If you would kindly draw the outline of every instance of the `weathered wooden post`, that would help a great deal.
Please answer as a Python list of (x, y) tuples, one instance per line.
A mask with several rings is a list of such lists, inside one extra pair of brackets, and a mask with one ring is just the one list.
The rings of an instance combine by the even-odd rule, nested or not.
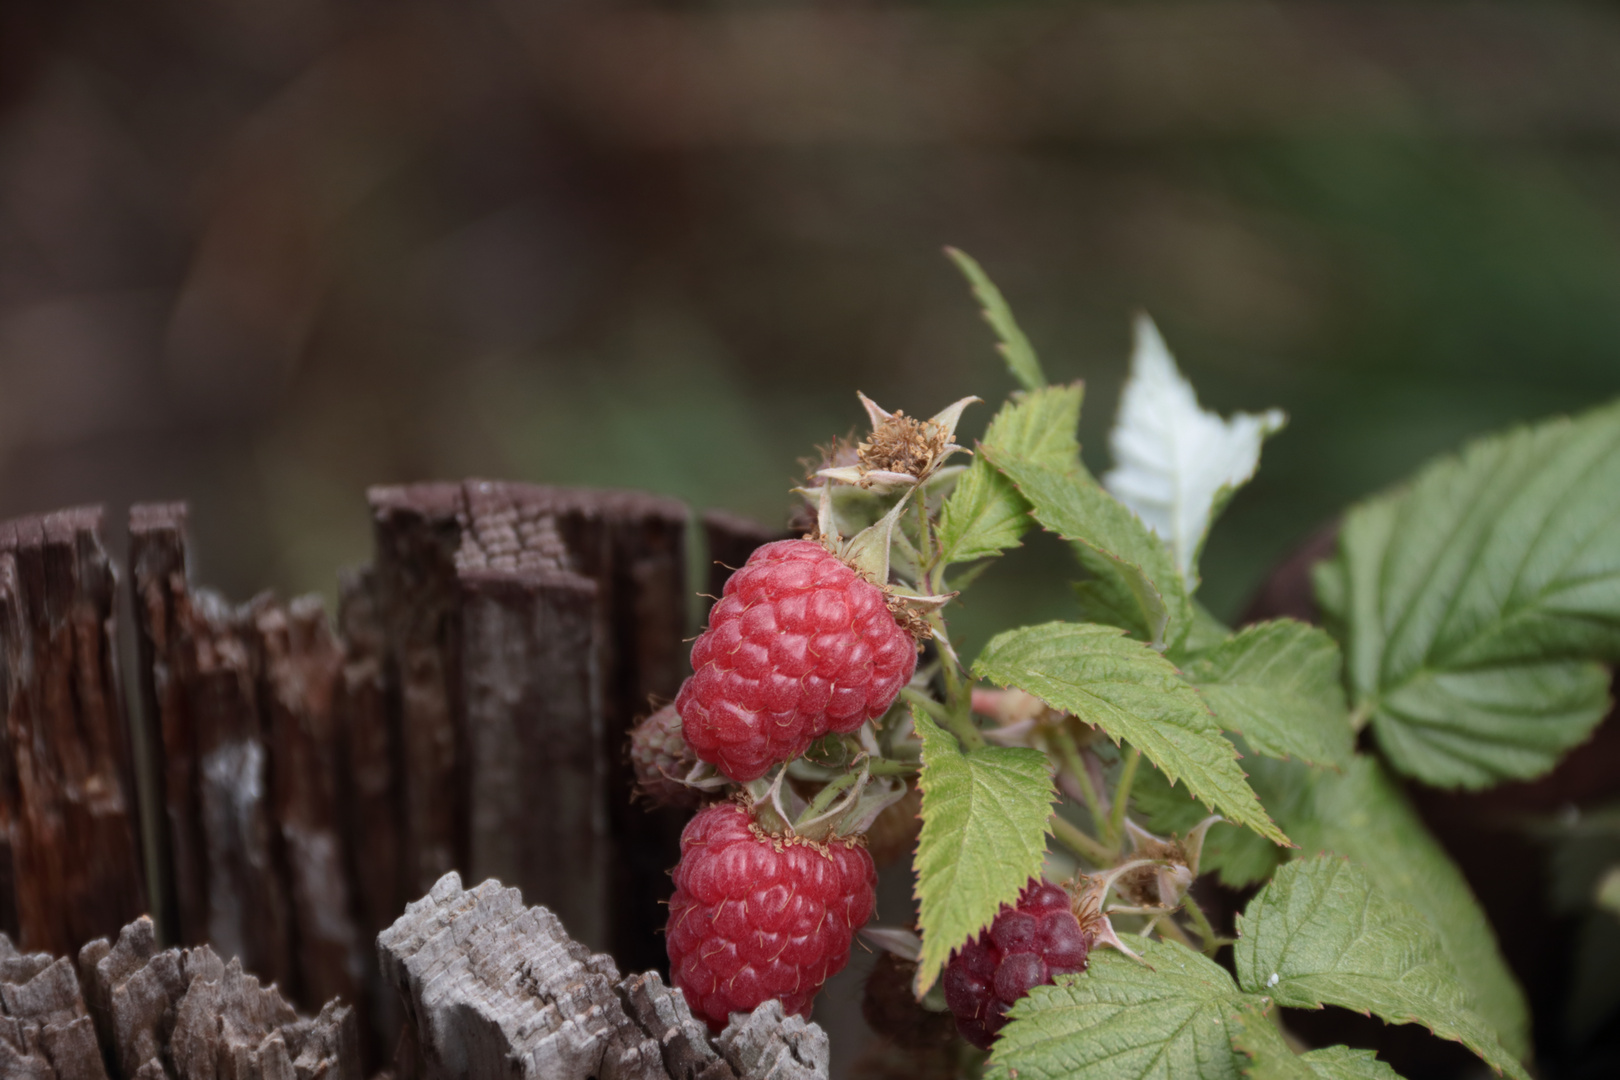
[(116, 663), (114, 600), (115, 575), (101, 541), (102, 509), (93, 507), (22, 518), (0, 525), (0, 822), (0, 931), (15, 935), (25, 949), (65, 953), (96, 935), (112, 932), (146, 908), (133, 763)]

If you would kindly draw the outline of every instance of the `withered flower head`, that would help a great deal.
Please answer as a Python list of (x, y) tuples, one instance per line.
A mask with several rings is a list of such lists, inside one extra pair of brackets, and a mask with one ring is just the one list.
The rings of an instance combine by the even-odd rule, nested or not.
[(848, 464), (836, 462), (818, 471), (820, 477), (870, 488), (910, 487), (926, 481), (951, 455), (965, 449), (953, 442), (956, 427), (965, 406), (981, 399), (965, 397), (926, 421), (909, 417), (899, 410), (891, 414), (862, 394), (858, 394), (872, 424), (872, 433), (856, 447), (856, 461)]

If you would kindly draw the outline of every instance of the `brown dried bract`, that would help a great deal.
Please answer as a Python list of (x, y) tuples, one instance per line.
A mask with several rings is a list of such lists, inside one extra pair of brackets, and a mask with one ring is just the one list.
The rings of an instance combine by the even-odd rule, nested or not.
[(898, 410), (880, 424), (857, 448), (858, 464), (863, 471), (883, 471), (908, 474), (917, 477), (923, 476), (949, 444), (950, 433), (938, 425), (910, 417)]
[(898, 624), (917, 642), (920, 650), (921, 643), (933, 638), (933, 631), (926, 618), (916, 609), (906, 604), (905, 598), (884, 588), (885, 604)]
[[(1167, 903), (1161, 894), (1160, 876), (1161, 866), (1143, 866), (1130, 871), (1121, 876), (1115, 887), (1120, 894), (1134, 904), (1141, 906), (1154, 906)], [(1179, 840), (1163, 841), (1154, 839), (1142, 841), (1132, 855), (1133, 859), (1162, 860), (1185, 867), (1189, 860)]]

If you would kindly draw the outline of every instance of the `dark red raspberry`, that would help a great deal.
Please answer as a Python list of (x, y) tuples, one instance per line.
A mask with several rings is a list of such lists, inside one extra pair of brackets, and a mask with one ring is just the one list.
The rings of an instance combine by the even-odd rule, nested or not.
[(943, 975), (944, 996), (962, 1036), (975, 1046), (987, 1049), (1006, 1020), (1006, 1010), (1035, 986), (1051, 983), (1055, 975), (1085, 971), (1095, 934), (1083, 930), (1071, 907), (1070, 895), (1061, 887), (1032, 879), (1022, 893), (1016, 908), (1004, 905), (988, 930), (955, 952)]
[(849, 733), (885, 712), (916, 669), (916, 642), (889, 612), (883, 592), (818, 543), (803, 539), (764, 544), (728, 581), (691, 653), (694, 674), (684, 683), (676, 702), (687, 742), (701, 759), (712, 763), (733, 780), (744, 783), (763, 775), (772, 765), (798, 757), (816, 739), (830, 732)]
[(630, 760), (636, 776), (638, 791), (654, 804), (691, 810), (701, 804), (702, 794), (679, 781), (697, 763), (683, 737), (680, 717), (672, 703), (651, 714), (632, 731), (630, 741)]
[(673, 984), (682, 989), (691, 1010), (719, 1031), (733, 1012), (746, 1012), (773, 998), (781, 1000), (785, 1013), (808, 1016), (812, 999), (825, 980), (846, 965), (854, 933), (871, 917), (877, 873), (869, 856), (856, 841), (834, 837), (823, 843), (772, 836), (761, 829), (746, 810), (731, 802), (701, 810), (684, 829), (667, 934)]

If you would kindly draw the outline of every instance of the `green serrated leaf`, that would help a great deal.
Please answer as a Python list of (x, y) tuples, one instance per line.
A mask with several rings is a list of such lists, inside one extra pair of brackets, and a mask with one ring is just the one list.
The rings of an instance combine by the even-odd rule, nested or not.
[[(1030, 524), (1030, 506), (1009, 481), (980, 453), (960, 479), (941, 509), (938, 537), (947, 566), (994, 555), (1017, 545)], [(982, 445), (1001, 449), (1025, 459), (1065, 466), (1078, 460), (1077, 430), (1083, 394), (1081, 384), (1040, 389), (1005, 404), (990, 423)]]
[(1415, 908), (1385, 896), (1358, 866), (1345, 859), (1325, 855), (1285, 865), (1237, 918), (1239, 939), (1233, 950), (1239, 985), (1250, 993), (1267, 995), (1284, 1007), (1315, 1008), (1328, 1004), (1374, 1014), (1392, 1024), (1419, 1023), (1444, 1038), (1462, 1043), (1498, 1071), (1523, 1080), (1529, 1077), (1516, 1058), (1503, 1047), (1489, 1023), (1477, 1011), (1435, 932)]
[(945, 251), (970, 283), (974, 295), (981, 305), (984, 317), (998, 336), (998, 347), (1010, 371), (1024, 389), (1034, 391), (1046, 386), (1046, 381), (1033, 347), (1017, 323), (1005, 299), (976, 260), (954, 247), (947, 247)]
[(1223, 736), (1203, 700), (1160, 653), (1108, 626), (1056, 622), (1004, 632), (990, 641), (973, 665), (974, 674), (1003, 686), (1015, 686), (1137, 748), (1172, 782), (1184, 782), (1190, 792), (1229, 820), (1245, 825), (1281, 845), (1289, 842), (1265, 812), (1237, 764), (1237, 751)]
[(1400, 1076), (1386, 1063), (1378, 1059), (1373, 1051), (1342, 1046), (1335, 1046), (1306, 1052), (1299, 1058), (1310, 1065), (1314, 1074), (1322, 1080), (1401, 1080)]
[[(1355, 860), (1385, 895), (1415, 906), (1434, 930), (1481, 1012), (1510, 1051), (1521, 1056), (1529, 1052), (1529, 1021), (1526, 1003), (1497, 945), (1494, 932), (1461, 873), (1425, 827), (1393, 779), (1375, 758), (1358, 755), (1339, 773), (1309, 767), (1297, 762), (1245, 757), (1250, 784), (1273, 816), (1298, 844), (1300, 856), (1330, 851)], [(1233, 889), (1268, 879), (1288, 853), (1252, 833), (1223, 824), (1216, 825), (1205, 839), (1201, 867)], [(1153, 770), (1141, 770), (1132, 789), (1133, 807), (1152, 832), (1186, 834), (1207, 812), (1179, 788), (1173, 788)]]
[(1238, 1010), (1233, 1017), (1233, 1046), (1251, 1059), (1244, 1067), (1244, 1076), (1251, 1080), (1402, 1080), (1397, 1073), (1368, 1050), (1354, 1050), (1344, 1046), (1336, 1046), (1295, 1055), (1273, 1021), (1267, 1016), (1253, 1010)]
[(1341, 766), (1349, 761), (1354, 745), (1340, 676), (1341, 660), (1337, 644), (1322, 630), (1286, 619), (1249, 626), (1227, 641), (1196, 654), (1183, 665), (1186, 677), (1201, 691), (1223, 729), (1241, 733), (1249, 747), (1267, 756), (1294, 758), (1316, 765)]
[(1348, 680), (1357, 709), (1369, 717), (1380, 743), (1398, 770), (1439, 786), (1476, 788), (1542, 774), (1585, 737), (1608, 710), (1606, 678), (1595, 662), (1620, 660), (1620, 476), (1620, 405), (1610, 405), (1573, 420), (1559, 419), (1482, 440), (1427, 467), (1410, 485), (1353, 508), (1341, 532), (1337, 560), (1316, 576), (1321, 599), (1345, 637)]
[(1524, 997), (1497, 946), (1494, 931), (1459, 870), (1429, 832), (1393, 778), (1377, 759), (1358, 754), (1342, 773), (1319, 771), (1291, 762), (1266, 762), (1253, 770), (1254, 787), (1299, 844), (1302, 855), (1330, 851), (1353, 859), (1385, 895), (1416, 907), (1440, 939), (1448, 959), (1460, 975), (1480, 1012), (1512, 1053), (1522, 1056), (1529, 1052), (1529, 1017)]
[(1044, 753), (1026, 748), (988, 747), (964, 753), (955, 740), (921, 712), (913, 709), (914, 724), (922, 742), (921, 807), (922, 828), (914, 861), (922, 948), (916, 979), (919, 995), (933, 984), (951, 953), (986, 927), (1004, 903), (1013, 903), (1030, 878), (1040, 875), (1055, 792)]
[(1098, 611), (1126, 612), (1124, 629), (1159, 647), (1185, 636), (1192, 622), (1190, 602), (1183, 581), (1166, 546), (1133, 513), (1108, 494), (1078, 465), (1066, 468), (1029, 460), (987, 445), (984, 452), (1012, 480), (1042, 526), (1070, 542), (1083, 565), (1099, 580), (1090, 584)]
[(1242, 1057), (1232, 1048), (1232, 1015), (1238, 1010), (1260, 1004), (1239, 991), (1224, 968), (1173, 941), (1133, 940), (1149, 967), (1111, 950), (1095, 950), (1085, 974), (1060, 976), (1055, 985), (1036, 987), (1010, 1013), (1011, 1022), (1002, 1031), (990, 1057), (988, 1075), (1009, 1080), (1111, 1080), (1149, 1078), (1172, 1080), (1239, 1080)]

